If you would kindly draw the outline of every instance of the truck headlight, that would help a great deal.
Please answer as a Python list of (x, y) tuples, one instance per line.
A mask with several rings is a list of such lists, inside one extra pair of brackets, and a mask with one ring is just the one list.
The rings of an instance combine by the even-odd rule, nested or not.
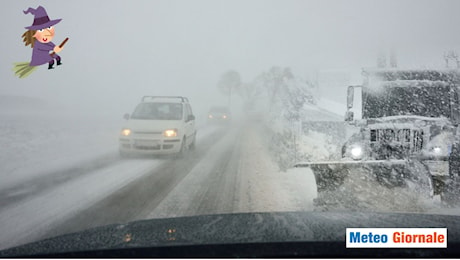
[(438, 146), (434, 146), (436, 147), (432, 147), (432, 152), (436, 155), (440, 155), (442, 152), (442, 148)]
[(129, 129), (122, 129), (121, 135), (122, 134), (124, 136), (129, 136), (131, 134), (131, 130)]
[(165, 130), (163, 134), (166, 137), (176, 137), (177, 135), (177, 129), (167, 129), (169, 130)]
[(438, 156), (445, 155), (449, 156), (451, 154), (452, 146), (453, 145), (448, 145), (447, 147), (439, 146), (434, 146), (429, 149), (431, 150), (429, 150), (432, 155)]
[(363, 155), (363, 150), (361, 146), (353, 146), (350, 151), (352, 158), (356, 160), (361, 159)]

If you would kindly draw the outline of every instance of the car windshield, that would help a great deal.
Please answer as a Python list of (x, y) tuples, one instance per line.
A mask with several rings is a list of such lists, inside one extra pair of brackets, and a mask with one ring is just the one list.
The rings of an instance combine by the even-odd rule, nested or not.
[(229, 113), (229, 109), (225, 107), (214, 107), (212, 108), (211, 108), (209, 112), (212, 113)]
[[(0, 31), (3, 35), (0, 54), (0, 251), (7, 249), (64, 235), (99, 248), (140, 247), (146, 240), (155, 246), (253, 243), (338, 240), (345, 250), (346, 228), (447, 228), (451, 240), (460, 236), (460, 34), (460, 0), (67, 0), (27, 1), (3, 0), (0, 4)], [(110, 224), (109, 234), (99, 240), (92, 235), (76, 233), (88, 230), (97, 232)], [(71, 250), (73, 243), (52, 242), (63, 250)], [(146, 230), (145, 234), (134, 232), (133, 223)], [(215, 252), (205, 246), (202, 252)], [(199, 223), (203, 229), (191, 228)]]
[(176, 103), (154, 103), (146, 102), (138, 105), (134, 111), (131, 116), (132, 119), (153, 120), (181, 120), (183, 115), (183, 108), (182, 104)]

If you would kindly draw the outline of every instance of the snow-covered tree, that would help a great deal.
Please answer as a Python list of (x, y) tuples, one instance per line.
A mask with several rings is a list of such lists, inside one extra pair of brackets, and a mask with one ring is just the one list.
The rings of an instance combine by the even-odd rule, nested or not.
[(274, 66), (268, 71), (262, 73), (255, 79), (255, 85), (264, 89), (268, 100), (268, 110), (273, 117), (282, 117), (286, 120), (291, 121), (297, 121), (301, 120), (302, 108), (306, 103), (314, 103), (314, 99), (311, 91), (313, 84), (312, 82), (300, 79), (295, 77), (290, 68), (283, 68)]
[[(291, 68), (283, 68), (275, 66), (271, 68), (270, 67), (269, 71), (261, 73), (256, 79), (259, 83), (258, 85), (264, 88), (269, 99), (269, 103), (275, 103), (278, 96), (282, 91), (283, 88), (285, 88), (285, 82), (290, 79), (294, 77), (290, 69)], [(272, 110), (270, 106), (270, 111)]]

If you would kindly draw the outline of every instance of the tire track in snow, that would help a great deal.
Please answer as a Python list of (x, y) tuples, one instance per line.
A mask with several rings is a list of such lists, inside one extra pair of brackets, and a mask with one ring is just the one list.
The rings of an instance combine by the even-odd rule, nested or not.
[[(48, 230), (45, 237), (50, 237), (80, 231), (94, 227), (117, 223), (122, 223), (129, 222), (145, 218), (170, 192), (190, 171), (193, 166), (201, 160), (201, 154), (214, 144), (215, 140), (226, 134), (224, 128), (209, 128), (198, 132), (196, 151), (181, 159), (176, 160), (170, 157), (141, 177), (119, 189), (112, 192), (112, 193), (96, 203), (78, 212), (64, 221)], [(128, 170), (125, 174), (130, 174)]]
[(236, 173), (229, 173), (227, 169), (233, 156), (235, 148), (234, 144), (237, 130), (233, 128), (230, 133), (216, 143), (207, 153), (202, 156), (201, 161), (192, 168), (186, 178), (178, 185), (175, 188), (146, 218), (156, 218), (197, 215), (221, 212), (217, 209), (223, 209), (231, 212), (233, 207), (232, 203), (233, 199), (229, 199), (234, 192), (235, 181), (231, 179), (236, 177)]
[[(87, 170), (84, 174), (61, 183), (57, 186), (51, 186), (36, 195), (4, 207), (0, 209), (0, 249), (6, 248), (62, 234), (79, 231), (93, 226), (113, 223), (125, 217), (129, 220), (135, 219), (137, 215), (141, 214), (143, 209), (148, 207), (148, 193), (141, 197), (136, 191), (137, 185), (150, 182), (143, 182), (148, 178), (155, 175), (157, 171), (174, 172), (186, 172), (187, 164), (196, 159), (196, 154), (176, 166), (171, 159), (146, 159), (122, 160), (96, 170), (89, 168), (82, 168)], [(199, 145), (212, 145), (215, 139), (222, 135), (223, 129), (211, 127), (199, 130), (196, 141), (209, 137), (198, 144), (197, 153), (202, 152), (207, 148)], [(160, 179), (156, 188), (167, 191), (168, 179)], [(121, 205), (117, 199), (121, 196), (127, 197)], [(169, 176), (174, 178), (174, 173)]]
[(246, 124), (238, 131), (234, 131), (214, 146), (192, 170), (187, 176), (160, 204), (147, 218), (161, 218), (228, 213), (288, 211), (312, 210), (312, 201), (316, 194), (316, 188), (313, 177), (309, 172), (302, 171), (281, 173), (267, 151), (267, 144), (261, 139), (262, 128), (253, 123)]
[(0, 221), (1, 225), (0, 240), (0, 249), (2, 249), (36, 240), (43, 236), (50, 228), (61, 222), (67, 217), (72, 215), (92, 205), (112, 192), (149, 173), (153, 167), (161, 163), (161, 161), (135, 160), (137, 161), (123, 161), (81, 177), (49, 190), (43, 193), (38, 196), (4, 208), (0, 212)]
[[(37, 174), (37, 177), (25, 181), (10, 187), (4, 188), (0, 188), (0, 209), (19, 202), (30, 197), (35, 197), (55, 186), (61, 185), (76, 178), (86, 175), (120, 161), (120, 158), (117, 151), (105, 155), (97, 157), (80, 164), (74, 166), (51, 171), (45, 174)], [(215, 127), (200, 126), (197, 130), (198, 132), (198, 136), (206, 136), (219, 129)]]
[(31, 179), (17, 185), (0, 190), (0, 209), (19, 202), (30, 197), (35, 197), (44, 192), (56, 186), (61, 185), (76, 178), (81, 177), (94, 171), (101, 169), (117, 162), (119, 159), (118, 153), (114, 152), (91, 160), (82, 165), (78, 165), (73, 167), (51, 172), (44, 175), (39, 174), (36, 178)]

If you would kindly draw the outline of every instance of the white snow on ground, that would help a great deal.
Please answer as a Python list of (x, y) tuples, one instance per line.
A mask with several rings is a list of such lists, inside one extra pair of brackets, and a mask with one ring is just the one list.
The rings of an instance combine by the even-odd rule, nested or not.
[[(241, 132), (235, 130), (224, 137), (209, 150), (186, 177), (172, 191), (150, 216), (154, 218), (193, 215), (197, 212), (196, 198), (203, 194), (201, 189), (210, 183), (206, 182), (225, 150), (235, 145), (233, 156), (234, 163), (227, 174), (237, 174), (236, 189), (232, 207), (224, 209), (218, 208), (212, 213), (294, 211), (313, 210), (312, 200), (317, 196), (314, 176), (309, 168), (291, 169), (285, 172), (279, 171), (279, 167), (268, 150), (267, 138), (262, 137), (270, 131), (253, 126), (244, 128)], [(45, 176), (50, 172), (85, 163), (103, 156), (117, 152), (119, 131), (122, 121), (109, 118), (34, 116), (27, 114), (14, 116), (0, 113), (0, 129), (4, 134), (0, 136), (0, 190), (39, 176)], [(6, 248), (19, 242), (32, 241), (53, 225), (61, 224), (67, 218), (103, 199), (136, 179), (141, 177), (163, 161), (159, 159), (119, 161), (106, 167), (78, 177), (41, 193), (32, 198), (28, 198), (0, 209), (0, 248)], [(317, 160), (321, 160), (327, 156), (329, 138), (326, 134), (311, 131), (301, 139), (303, 152), (310, 154)], [(426, 213), (449, 214), (458, 215), (459, 209), (439, 209), (435, 207), (426, 209)], [(217, 127), (198, 128), (197, 144), (216, 129)], [(368, 183), (358, 185), (364, 188)]]
[(0, 249), (5, 248), (21, 243), (33, 241), (39, 238), (41, 233), (53, 226), (61, 223), (68, 217), (82, 210), (87, 208), (121, 188), (152, 170), (155, 166), (160, 164), (163, 160), (131, 160), (127, 161), (122, 161), (100, 170), (96, 171), (60, 185), (33, 198), (27, 199), (5, 208), (0, 209), (0, 221), (1, 225), (0, 242)]
[(0, 135), (0, 189), (17, 185), (27, 180), (48, 174), (59, 170), (78, 165), (82, 165), (101, 157), (116, 154), (118, 150), (118, 136), (120, 128), (121, 120), (101, 117), (61, 116), (46, 114), (0, 114), (0, 131), (3, 135)]
[(232, 204), (224, 207), (217, 207), (207, 214), (247, 212), (263, 212), (313, 210), (312, 200), (316, 195), (316, 189), (313, 176), (309, 170), (294, 170), (286, 172), (280, 172), (267, 150), (268, 145), (264, 142), (260, 135), (262, 129), (246, 128), (243, 134), (239, 134), (236, 130), (229, 134), (205, 154), (203, 158), (182, 181), (160, 204), (147, 218), (157, 218), (199, 215), (200, 200), (205, 200), (202, 188), (213, 184), (206, 181), (214, 174), (213, 170), (216, 165), (211, 162), (218, 162), (226, 148), (237, 142), (232, 158), (228, 158), (234, 167), (228, 167), (229, 171), (225, 172), (225, 176), (236, 175), (236, 189)]
[[(53, 188), (43, 192), (32, 198), (28, 198), (4, 208), (0, 208), (0, 249), (36, 240), (47, 230), (63, 222), (67, 218), (93, 205), (99, 201), (109, 196), (116, 191), (148, 173), (154, 168), (163, 162), (163, 159), (150, 159), (144, 160), (138, 159), (136, 160), (119, 161), (109, 166), (78, 177)], [(218, 128), (213, 126), (200, 129), (197, 134), (197, 145), (205, 138)]]
[[(77, 166), (82, 166), (106, 157), (116, 157), (118, 153), (118, 140), (123, 120), (121, 116), (117, 118), (87, 115), (83, 116), (71, 115), (19, 113), (11, 114), (0, 113), (0, 155), (0, 190), (20, 184), (28, 180), (45, 176), (51, 173)], [(214, 131), (212, 126), (204, 131)], [(202, 128), (197, 126), (199, 136)]]
[(299, 171), (295, 169), (286, 172), (280, 171), (270, 154), (267, 148), (269, 147), (260, 134), (263, 130), (259, 128), (254, 128), (242, 135), (241, 162), (239, 172), (242, 186), (247, 185), (247, 189), (241, 191), (249, 193), (249, 196), (243, 197), (238, 206), (239, 212), (263, 212), (286, 211), (308, 211), (313, 210), (313, 200), (316, 196), (316, 185), (313, 176), (310, 171)]
[(332, 136), (322, 133), (315, 131), (310, 131), (308, 135), (302, 135), (298, 145), (300, 154), (305, 154), (309, 155), (310, 161), (321, 161), (330, 160), (331, 158), (332, 151), (338, 151), (340, 146), (332, 141)]

